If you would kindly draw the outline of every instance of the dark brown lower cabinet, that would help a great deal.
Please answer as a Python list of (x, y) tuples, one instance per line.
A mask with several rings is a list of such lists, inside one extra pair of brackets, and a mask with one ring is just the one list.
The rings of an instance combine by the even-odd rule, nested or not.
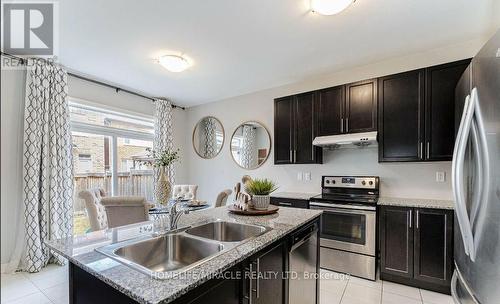
[[(233, 279), (219, 279), (209, 283), (209, 287), (208, 285), (197, 293), (189, 294), (176, 303), (183, 304), (240, 304), (241, 294), (240, 281)], [(240, 272), (240, 270), (233, 270), (234, 273)]]
[(251, 270), (252, 276), (247, 278), (244, 283), (246, 286), (246, 298), (249, 303), (258, 304), (265, 304), (284, 303), (285, 291), (283, 276), (282, 278), (285, 268), (285, 262), (284, 258), (285, 252), (285, 245), (282, 243), (259, 255), (250, 259), (248, 262), (247, 270)]
[(453, 210), (439, 209), (381, 206), (380, 211), (380, 235), (381, 279), (449, 294), (453, 265)]
[(453, 259), (453, 211), (433, 209), (420, 209), (415, 209), (415, 225), (414, 236), (415, 242), (414, 255), (414, 278), (421, 282), (445, 286), (449, 286), (451, 282)]
[(413, 233), (411, 220), (413, 212), (411, 208), (389, 207), (382, 207), (380, 215), (380, 231), (381, 253), (381, 269), (384, 273), (406, 278), (413, 278)]

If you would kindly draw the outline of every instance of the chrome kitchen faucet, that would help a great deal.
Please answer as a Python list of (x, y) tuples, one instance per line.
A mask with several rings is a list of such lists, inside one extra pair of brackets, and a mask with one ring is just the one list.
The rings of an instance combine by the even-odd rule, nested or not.
[(169, 212), (169, 230), (173, 230), (177, 229), (178, 222), (182, 214), (188, 214), (190, 210), (186, 209), (182, 210), (183, 209), (179, 210), (177, 208), (182, 202), (180, 198), (179, 199), (178, 197), (172, 205)]

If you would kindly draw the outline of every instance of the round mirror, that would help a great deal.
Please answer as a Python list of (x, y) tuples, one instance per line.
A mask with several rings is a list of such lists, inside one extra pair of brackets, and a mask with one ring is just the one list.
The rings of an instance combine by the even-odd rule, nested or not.
[(250, 121), (242, 124), (235, 130), (232, 136), (230, 148), (231, 150), (231, 154), (235, 162), (241, 167), (247, 169), (255, 169), (261, 166), (267, 159), (270, 153), (271, 147), (271, 139), (268, 130), (260, 123), (254, 121)]
[(224, 142), (224, 129), (220, 121), (216, 118), (211, 116), (207, 116), (202, 118), (196, 125), (193, 132), (193, 136), (192, 140), (194, 149), (199, 156), (205, 159), (210, 159), (215, 157), (219, 154), (222, 149)]

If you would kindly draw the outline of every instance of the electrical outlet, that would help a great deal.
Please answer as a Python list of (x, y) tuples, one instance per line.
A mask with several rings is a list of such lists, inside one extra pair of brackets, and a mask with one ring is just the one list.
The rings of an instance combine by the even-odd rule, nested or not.
[(304, 172), (304, 178), (306, 181), (310, 181), (311, 179), (311, 174), (310, 172), (306, 172), (305, 174)]
[(302, 181), (303, 179), (303, 173), (302, 172), (298, 172), (297, 175), (297, 179), (298, 181)]
[(436, 182), (442, 183), (445, 182), (446, 178), (446, 173), (444, 172), (439, 171), (437, 172), (436, 173)]

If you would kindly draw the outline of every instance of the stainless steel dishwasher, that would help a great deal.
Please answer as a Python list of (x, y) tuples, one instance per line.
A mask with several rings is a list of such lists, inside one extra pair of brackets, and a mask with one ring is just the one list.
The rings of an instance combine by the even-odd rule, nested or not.
[(289, 268), (290, 272), (289, 283), (289, 304), (317, 303), (317, 286), (319, 273), (317, 273), (318, 269), (318, 228), (316, 222), (293, 234), (289, 254)]

